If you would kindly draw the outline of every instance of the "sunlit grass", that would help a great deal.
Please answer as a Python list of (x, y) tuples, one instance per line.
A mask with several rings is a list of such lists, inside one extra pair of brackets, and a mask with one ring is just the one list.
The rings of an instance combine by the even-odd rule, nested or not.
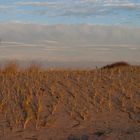
[[(59, 111), (62, 107), (69, 116), (74, 119), (79, 123), (88, 119), (91, 110), (96, 112), (111, 111), (115, 109), (120, 110), (126, 112), (131, 116), (131, 111), (135, 115), (137, 114), (140, 107), (139, 101), (137, 97), (140, 90), (139, 86), (140, 80), (140, 66), (132, 66), (124, 64), (125, 67), (121, 67), (124, 65), (114, 65), (111, 69), (107, 66), (102, 69), (88, 70), (70, 70), (66, 69), (56, 70), (43, 69), (36, 65), (33, 65), (28, 68), (23, 69), (19, 68), (16, 64), (12, 63), (0, 69), (0, 112), (8, 123), (11, 129), (16, 128), (37, 128), (49, 126), (53, 125), (54, 120), (50, 117), (55, 114), (55, 112)], [(134, 121), (138, 120), (134, 117), (133, 117)]]

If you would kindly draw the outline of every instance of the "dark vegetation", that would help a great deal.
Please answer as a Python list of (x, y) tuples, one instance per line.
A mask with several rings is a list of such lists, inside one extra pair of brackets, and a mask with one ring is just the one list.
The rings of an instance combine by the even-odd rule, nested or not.
[(122, 62), (118, 62), (111, 64), (107, 65), (101, 68), (104, 69), (109, 69), (118, 67), (121, 68), (119, 67), (124, 67), (128, 66), (126, 67), (131, 66), (126, 62), (120, 61)]

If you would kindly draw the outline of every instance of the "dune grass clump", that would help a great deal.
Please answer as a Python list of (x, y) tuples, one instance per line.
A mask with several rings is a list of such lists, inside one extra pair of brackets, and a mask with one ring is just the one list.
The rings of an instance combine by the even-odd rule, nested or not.
[[(66, 70), (68, 69), (60, 70), (47, 70), (41, 68), (36, 65), (33, 65), (28, 68), (23, 69), (19, 68), (16, 64), (12, 63), (0, 69), (0, 115), (6, 122), (5, 126), (12, 130), (16, 128), (20, 128), (24, 129), (33, 128), (37, 129), (38, 128), (51, 127), (55, 125), (55, 122), (59, 121), (62, 112), (63, 113), (70, 118), (78, 122), (72, 126), (75, 127), (79, 125), (83, 122), (88, 120), (88, 119), (93, 113), (90, 112), (100, 112), (116, 110), (122, 111), (128, 113), (128, 116), (134, 121), (138, 121), (138, 115), (140, 106), (138, 94), (140, 90), (139, 85), (140, 81), (140, 77), (137, 76), (140, 75), (140, 66), (131, 66), (128, 64), (123, 62), (119, 62), (114, 64), (108, 65), (101, 69), (91, 70)], [(117, 66), (117, 69), (111, 69)]]

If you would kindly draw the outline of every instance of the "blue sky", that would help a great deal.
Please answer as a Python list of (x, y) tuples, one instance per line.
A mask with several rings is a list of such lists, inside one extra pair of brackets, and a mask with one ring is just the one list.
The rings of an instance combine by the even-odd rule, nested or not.
[(140, 0), (0, 0), (0, 22), (18, 22), (46, 24), (79, 24), (83, 23), (90, 24), (111, 25), (119, 25), (136, 26), (140, 26)]

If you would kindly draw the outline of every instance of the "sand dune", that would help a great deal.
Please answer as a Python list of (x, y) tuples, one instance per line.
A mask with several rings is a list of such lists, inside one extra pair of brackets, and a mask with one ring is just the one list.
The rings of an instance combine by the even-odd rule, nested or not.
[(122, 66), (119, 65), (112, 68), (107, 68), (91, 70), (68, 70), (64, 69), (58, 70), (59, 69), (48, 70), (42, 69), (36, 66), (32, 66), (26, 69), (19, 69), (16, 65), (12, 64), (0, 69), (0, 140), (139, 140), (140, 136), (140, 85), (139, 87), (140, 79), (140, 66), (132, 66), (128, 65)]

